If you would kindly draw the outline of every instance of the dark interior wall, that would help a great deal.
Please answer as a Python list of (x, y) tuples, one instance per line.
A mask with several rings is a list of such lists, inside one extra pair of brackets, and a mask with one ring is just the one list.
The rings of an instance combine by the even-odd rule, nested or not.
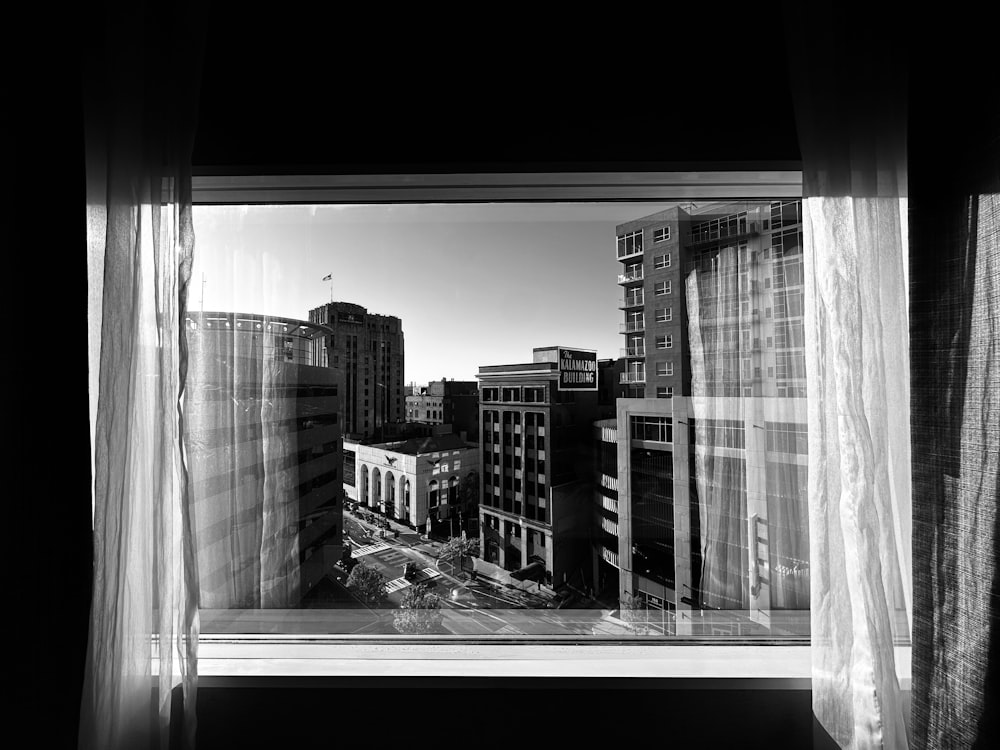
[(335, 680), (335, 686), (303, 687), (274, 685), (199, 689), (198, 750), (235, 747), (258, 748), (359, 745), (374, 747), (433, 748), (464, 746), (490, 750), (514, 750), (518, 748), (656, 748), (660, 747), (739, 748), (743, 750), (827, 750), (828, 744), (815, 738), (809, 690), (712, 689), (681, 687), (669, 681), (607, 680), (590, 680), (538, 679), (468, 680), (373, 679)]
[(780, 16), (761, 22), (743, 9), (714, 4), (712, 12), (683, 10), (670, 3), (648, 6), (641, 12), (575, 8), (560, 15), (502, 7), (437, 16), (425, 6), (408, 10), (344, 10), (342, 4), (304, 14), (251, 13), (231, 1), (215, 2), (212, 7), (195, 165), (203, 169), (216, 165), (333, 172), (581, 170), (627, 168), (650, 169), (667, 162), (798, 160), (798, 152), (787, 82)]

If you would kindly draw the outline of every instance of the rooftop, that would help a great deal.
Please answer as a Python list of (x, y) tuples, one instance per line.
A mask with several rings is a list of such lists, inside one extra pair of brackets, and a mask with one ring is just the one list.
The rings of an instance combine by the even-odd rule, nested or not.
[(372, 446), (408, 455), (423, 455), (443, 451), (462, 449), (472, 447), (458, 435), (451, 433), (441, 435), (413, 438), (402, 442), (377, 444)]

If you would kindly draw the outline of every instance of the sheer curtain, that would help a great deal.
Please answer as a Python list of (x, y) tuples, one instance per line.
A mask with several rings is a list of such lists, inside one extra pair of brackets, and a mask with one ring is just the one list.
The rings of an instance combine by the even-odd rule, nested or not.
[(300, 483), (300, 464), (295, 458), (299, 449), (293, 424), (299, 416), (294, 395), (300, 383), (299, 368), (284, 361), (283, 351), (274, 345), (270, 319), (259, 315), (190, 313), (186, 324), (191, 357), (185, 396), (185, 434), (202, 609), (293, 608), (300, 603), (299, 524), (298, 487)]
[(166, 747), (170, 743), (172, 687), (184, 685), (184, 739), (193, 746), (198, 623), (197, 584), (190, 533), (179, 409), (186, 358), (181, 326), (193, 248), (190, 169), (201, 47), (191, 17), (178, 18), (179, 9), (155, 11), (140, 4), (121, 4), (108, 13), (100, 35), (89, 47), (84, 79), (87, 154), (90, 408), (93, 452), (94, 584), (79, 736), (80, 748)]
[[(701, 605), (707, 609), (742, 611), (761, 626), (774, 627), (792, 619), (772, 616), (775, 610), (808, 610), (809, 566), (805, 477), (806, 399), (802, 355), (801, 271), (801, 248), (800, 213), (797, 201), (745, 205), (739, 204), (718, 210), (736, 217), (732, 232), (745, 238), (719, 242), (695, 253), (685, 279), (691, 361), (692, 405), (695, 429), (695, 479), (699, 504), (701, 555)], [(695, 231), (705, 217), (691, 216)], [(776, 230), (762, 233), (764, 225)]]
[(897, 47), (900, 28), (868, 13), (861, 19), (837, 6), (790, 7), (790, 66), (803, 164), (807, 366), (811, 592), (812, 682), (814, 714), (829, 735), (843, 748), (907, 748), (909, 711), (900, 680), (909, 677), (895, 659), (895, 645), (908, 643), (912, 618), (909, 357), (907, 274), (905, 69)]

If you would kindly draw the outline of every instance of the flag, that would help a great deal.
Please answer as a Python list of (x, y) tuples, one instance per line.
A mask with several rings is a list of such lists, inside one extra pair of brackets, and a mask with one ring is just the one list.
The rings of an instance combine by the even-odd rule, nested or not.
[(327, 274), (329, 275), (324, 276), (322, 280), (325, 281), (333, 280), (332, 279), (332, 274)]

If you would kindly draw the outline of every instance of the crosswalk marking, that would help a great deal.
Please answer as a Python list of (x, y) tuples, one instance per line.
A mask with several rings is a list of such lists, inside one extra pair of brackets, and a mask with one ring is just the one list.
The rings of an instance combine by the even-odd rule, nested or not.
[(363, 546), (352, 550), (351, 557), (356, 559), (360, 557), (382, 551), (390, 548), (390, 545), (379, 542), (374, 544)]
[(402, 577), (386, 582), (386, 589), (389, 594), (407, 587), (411, 585), (411, 582)]
[(422, 573), (429, 579), (437, 577), (441, 575), (440, 571), (430, 567), (422, 569)]

